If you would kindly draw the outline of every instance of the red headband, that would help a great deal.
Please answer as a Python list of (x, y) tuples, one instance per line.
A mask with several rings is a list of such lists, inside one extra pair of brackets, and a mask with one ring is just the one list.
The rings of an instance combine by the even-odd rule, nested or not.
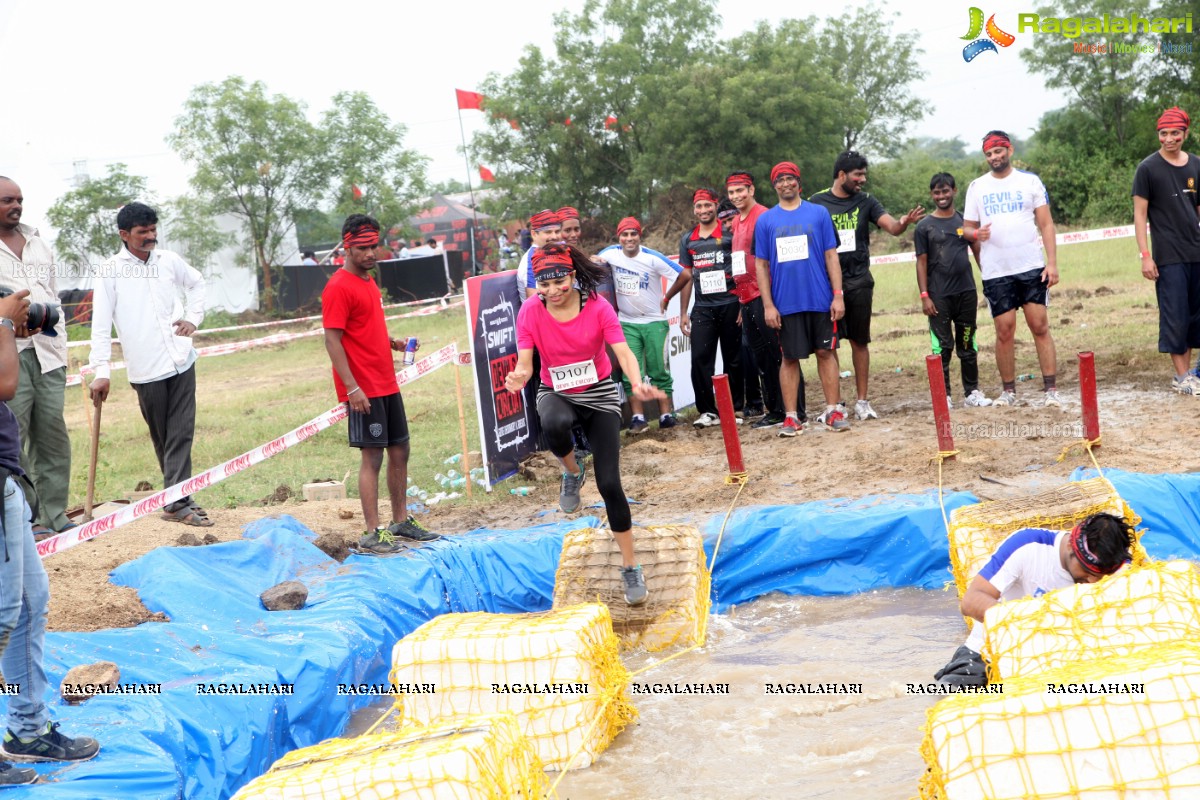
[(379, 230), (369, 227), (362, 227), (357, 230), (345, 233), (343, 237), (343, 245), (347, 248), (362, 248), (375, 246), (379, 243), (380, 237)]
[(1182, 109), (1176, 106), (1165, 111), (1158, 120), (1157, 125), (1157, 130), (1162, 130), (1166, 128), (1172, 128), (1186, 130), (1190, 129), (1190, 119), (1187, 113)]
[(779, 178), (786, 175), (794, 176), (799, 181), (801, 177), (800, 169), (792, 162), (783, 161), (777, 164), (771, 169), (770, 179), (772, 184), (776, 183)]
[(693, 204), (703, 201), (715, 203), (719, 202), (719, 199), (715, 193), (708, 189), (702, 188), (695, 191), (693, 197)]
[(562, 223), (569, 219), (573, 219), (580, 220), (580, 213), (573, 207), (565, 206), (558, 209), (556, 213)]
[(550, 245), (546, 247), (536, 249), (531, 257), (531, 263), (535, 280), (547, 280), (564, 276), (574, 271), (575, 267), (570, 252), (567, 248), (557, 245)]
[(622, 219), (617, 226), (617, 234), (619, 235), (627, 230), (634, 230), (641, 234), (642, 232), (642, 227), (639, 221), (635, 218), (631, 216)]
[(530, 226), (531, 230), (541, 230), (561, 226), (561, 219), (557, 213), (547, 209), (536, 213), (530, 218)]
[(753, 184), (750, 174), (744, 173), (733, 173), (726, 179), (726, 187), (739, 186), (752, 186)]
[(1082, 523), (1074, 527), (1069, 535), (1070, 546), (1077, 559), (1086, 571), (1098, 575), (1112, 574), (1103, 570), (1100, 566), (1100, 561), (1087, 547), (1085, 534), (1082, 530)]
[(998, 134), (993, 134), (986, 137), (983, 142), (983, 150), (985, 153), (989, 150), (995, 147), (999, 147), (1012, 148), (1011, 140), (1006, 136)]

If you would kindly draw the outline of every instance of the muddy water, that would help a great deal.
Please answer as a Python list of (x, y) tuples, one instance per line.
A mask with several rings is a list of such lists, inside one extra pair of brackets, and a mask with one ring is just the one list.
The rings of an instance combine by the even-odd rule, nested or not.
[[(733, 800), (768, 798), (904, 799), (914, 797), (923, 764), (918, 752), (925, 712), (937, 698), (906, 694), (906, 683), (927, 683), (966, 636), (954, 592), (887, 590), (834, 598), (769, 596), (712, 619), (706, 648), (667, 663), (635, 678), (638, 683), (729, 683), (729, 695), (633, 695), (640, 721), (624, 732), (592, 767), (567, 774), (557, 792), (563, 800), (600, 800), (608, 798), (706, 798)], [(771, 695), (765, 692), (765, 683), (861, 684), (862, 694)], [(626, 661), (633, 671), (653, 661), (643, 655)]]

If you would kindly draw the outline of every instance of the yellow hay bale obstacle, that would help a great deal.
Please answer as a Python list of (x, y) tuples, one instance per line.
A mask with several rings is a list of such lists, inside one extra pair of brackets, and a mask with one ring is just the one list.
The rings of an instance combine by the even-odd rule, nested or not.
[(647, 602), (637, 607), (625, 604), (623, 583), (619, 569), (622, 564), (619, 548), (610, 531), (590, 528), (573, 531), (566, 534), (555, 582), (553, 605), (556, 609), (584, 602), (600, 602), (609, 606), (614, 629), (624, 648), (640, 647), (655, 652), (678, 646), (702, 645), (705, 639), (710, 600), (711, 575), (707, 567), (702, 538), (696, 528), (682, 525), (633, 527), (635, 554), (642, 567), (648, 590)]
[(334, 739), (289, 753), (273, 765), (271, 770), (241, 789), (233, 800), (451, 800), (541, 800), (549, 786), (543, 769), (512, 713), (468, 717), (447, 723), (349, 739)]
[(392, 654), (391, 682), (410, 691), (396, 695), (396, 705), (403, 725), (425, 725), (466, 715), (512, 711), (533, 748), (547, 769), (586, 768), (637, 715), (626, 694), (630, 677), (621, 660), (607, 607), (597, 604), (585, 604), (542, 613), (508, 615), (480, 613), (442, 615), (421, 626), (396, 644)]
[(997, 604), (987, 611), (987, 636), (982, 655), (989, 664), (989, 679), (994, 681), (1032, 675), (1072, 663), (1127, 654), (1145, 646), (1180, 641), (1200, 641), (1200, 573), (1187, 561), (1159, 562), (1128, 568), (1094, 585), (1076, 585), (1033, 598)]
[(1079, 663), (1038, 675), (1004, 682), (1002, 693), (952, 695), (929, 710), (921, 751), (929, 768), (920, 781), (920, 795), (927, 800), (1158, 800), (1200, 797), (1200, 647), (1190, 642), (1145, 648), (1133, 654), (1095, 662)]
[[(1087, 517), (1097, 513), (1109, 513), (1124, 519), (1134, 528), (1141, 521), (1117, 493), (1111, 483), (1103, 478), (1095, 478), (1066, 485), (1027, 497), (984, 502), (955, 509), (951, 514), (949, 528), (949, 547), (955, 584), (961, 599), (971, 581), (1006, 537), (1021, 528), (1041, 528), (1053, 530), (1069, 530)], [(1138, 565), (1146, 560), (1145, 550), (1138, 543), (1133, 552), (1133, 564)]]

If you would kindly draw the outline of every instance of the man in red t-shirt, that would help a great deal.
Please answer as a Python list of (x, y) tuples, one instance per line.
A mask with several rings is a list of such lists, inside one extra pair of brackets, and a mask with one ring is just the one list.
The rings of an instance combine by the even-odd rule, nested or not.
[[(367, 554), (388, 555), (402, 551), (406, 545), (394, 541), (397, 536), (421, 542), (439, 539), (408, 515), (406, 501), (409, 431), (391, 352), (405, 349), (406, 339), (391, 339), (387, 329), (380, 292), (373, 279), (380, 228), (378, 221), (361, 213), (347, 217), (342, 228), (346, 264), (331, 276), (322, 295), (322, 314), (326, 349), (330, 357), (338, 399), (348, 404), (349, 445), (362, 450), (358, 486), (366, 527), (358, 548)], [(393, 521), (388, 527), (379, 525), (378, 481), (385, 449), (388, 457), (387, 481)]]
[[(779, 371), (782, 355), (778, 331), (765, 323), (763, 304), (757, 282), (754, 248), (755, 225), (758, 217), (768, 209), (757, 202), (754, 195), (755, 189), (752, 175), (744, 171), (734, 171), (727, 177), (725, 185), (727, 196), (739, 212), (733, 221), (732, 260), (735, 285), (734, 292), (741, 304), (741, 322), (762, 379), (766, 415), (751, 425), (752, 428), (774, 427), (782, 423), (785, 417), (779, 380)], [(801, 425), (806, 421), (803, 376), (801, 372), (797, 408)]]

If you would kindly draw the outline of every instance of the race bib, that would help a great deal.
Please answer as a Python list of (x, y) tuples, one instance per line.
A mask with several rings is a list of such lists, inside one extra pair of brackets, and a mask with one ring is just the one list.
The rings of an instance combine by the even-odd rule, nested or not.
[(549, 372), (554, 390), (560, 392), (583, 386), (589, 386), (598, 382), (597, 369), (593, 360), (588, 360), (572, 364), (555, 367), (549, 367)]
[(616, 278), (617, 293), (621, 295), (632, 296), (639, 294), (639, 276), (626, 273), (617, 273)]
[(795, 236), (783, 237), (776, 240), (777, 262), (781, 263), (791, 261), (807, 259), (809, 254), (807, 235), (797, 235)]
[(848, 230), (838, 230), (839, 240), (839, 245), (837, 248), (837, 253), (852, 252), (856, 250), (856, 229), (850, 229)]
[(726, 292), (726, 277), (724, 271), (719, 269), (715, 269), (699, 273), (699, 278), (700, 290), (702, 294), (714, 294)]
[(744, 251), (737, 251), (732, 253), (732, 275), (735, 276), (745, 275), (747, 271), (746, 268), (746, 259)]

